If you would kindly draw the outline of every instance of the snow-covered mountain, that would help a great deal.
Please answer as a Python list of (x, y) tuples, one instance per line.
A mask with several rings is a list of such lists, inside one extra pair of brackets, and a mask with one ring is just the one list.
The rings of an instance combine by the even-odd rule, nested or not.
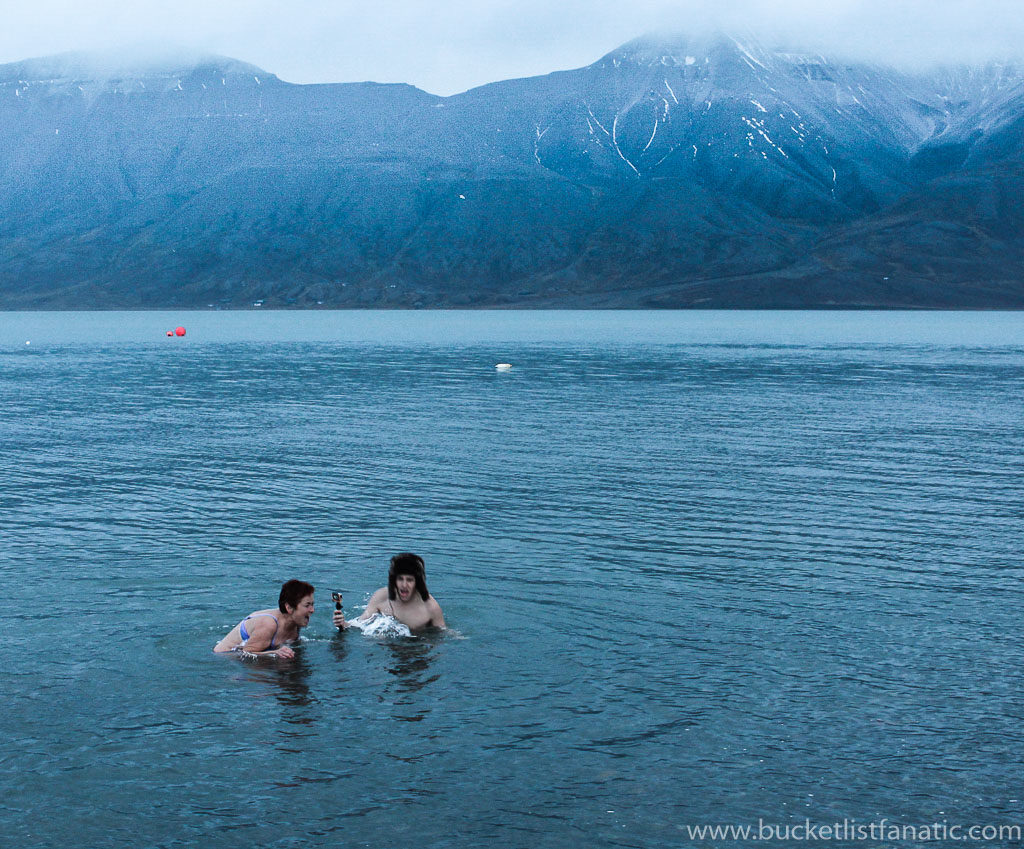
[(949, 68), (920, 75), (764, 48), (753, 40), (723, 36), (637, 39), (582, 69), (491, 84), (445, 99), (400, 84), (291, 85), (256, 67), (218, 56), (166, 57), (145, 62), (73, 54), (0, 66), (0, 307), (291, 304), (299, 305), (862, 306), (1024, 306), (1021, 187), (1024, 158), (1024, 75), (1014, 67)]

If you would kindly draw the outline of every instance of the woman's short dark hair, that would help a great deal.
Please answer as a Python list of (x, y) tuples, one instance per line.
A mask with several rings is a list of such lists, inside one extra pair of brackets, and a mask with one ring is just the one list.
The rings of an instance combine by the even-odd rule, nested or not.
[(307, 596), (311, 595), (315, 592), (315, 588), (310, 584), (300, 580), (292, 579), (285, 582), (282, 586), (279, 598), (279, 608), (282, 613), (287, 613), (286, 605), (295, 608), (301, 600)]
[(409, 575), (415, 578), (416, 589), (421, 597), (425, 602), (430, 596), (426, 585), (424, 561), (420, 556), (412, 553), (402, 553), (394, 555), (391, 559), (388, 576), (388, 598), (393, 601), (397, 596), (397, 588), (396, 583), (398, 575)]

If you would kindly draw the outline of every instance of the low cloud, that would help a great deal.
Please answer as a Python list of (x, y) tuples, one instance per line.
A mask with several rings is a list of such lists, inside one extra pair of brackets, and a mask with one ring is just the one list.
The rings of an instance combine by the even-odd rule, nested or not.
[(1017, 5), (1006, 0), (927, 2), (923, 0), (715, 0), (630, 0), (568, 0), (554, 5), (547, 0), (483, 0), (434, 6), (408, 0), (383, 0), (371, 5), (325, 0), (308, 0), (300, 4), (271, 0), (223, 0), (219, 3), (184, 0), (171, 4), (142, 0), (132, 4), (102, 0), (79, 4), (64, 0), (39, 0), (23, 11), (7, 10), (0, 38), (0, 63), (73, 50), (119, 47), (140, 42), (180, 44), (198, 52), (214, 52), (252, 63), (293, 82), (335, 82), (365, 80), (411, 83), (443, 95), (486, 82), (583, 66), (634, 37), (653, 32), (702, 34), (716, 29), (751, 35), (768, 44), (908, 67), (942, 63), (972, 63), (1023, 56), (1024, 20)]

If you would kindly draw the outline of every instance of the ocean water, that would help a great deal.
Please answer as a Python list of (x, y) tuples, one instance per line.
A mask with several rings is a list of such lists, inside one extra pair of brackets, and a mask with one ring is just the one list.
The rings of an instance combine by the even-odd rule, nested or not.
[[(737, 844), (694, 834), (701, 825), (792, 827), (838, 823), (969, 826), (1024, 825), (1024, 590), (1024, 313), (785, 313), (257, 312), (0, 314), (0, 588), (4, 597), (0, 822), (5, 845), (24, 847), (680, 847)], [(417, 551), (451, 630), (413, 638), (333, 631), (329, 591), (342, 590), (350, 617), (383, 582), (391, 553)], [(211, 646), (249, 611), (274, 605), (281, 581), (296, 576), (316, 584), (318, 608), (292, 662), (213, 656)], [(861, 845), (912, 845), (886, 836)]]

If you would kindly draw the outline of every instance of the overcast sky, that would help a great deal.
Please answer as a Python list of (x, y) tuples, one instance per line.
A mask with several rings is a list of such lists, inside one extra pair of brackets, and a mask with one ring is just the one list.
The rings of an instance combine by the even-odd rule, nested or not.
[(357, 4), (342, 0), (131, 0), (0, 0), (0, 64), (72, 50), (108, 49), (141, 44), (171, 44), (218, 53), (253, 63), (289, 82), (405, 81), (436, 94), (449, 95), (483, 83), (587, 65), (627, 40), (649, 32), (695, 32), (710, 28), (745, 29), (768, 40), (858, 58), (884, 59), (896, 64), (1019, 58), (1024, 52), (1024, 19), (1019, 0), (680, 0), (457, 0), (433, 4), (424, 0), (376, 0)]

